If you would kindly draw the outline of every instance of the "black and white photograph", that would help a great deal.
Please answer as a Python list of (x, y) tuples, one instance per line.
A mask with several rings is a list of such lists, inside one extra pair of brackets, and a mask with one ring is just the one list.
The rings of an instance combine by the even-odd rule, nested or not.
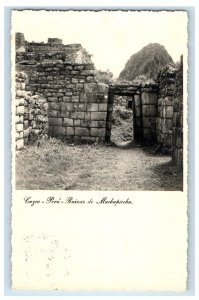
[(13, 95), (14, 103), (13, 120), (15, 124), (16, 174), (15, 182), (17, 190), (93, 190), (112, 191), (116, 190), (137, 191), (183, 191), (183, 135), (187, 133), (183, 129), (186, 119), (186, 85), (187, 61), (187, 13), (182, 11), (72, 11), (18, 10), (12, 12), (12, 40), (15, 78)]
[(59, 295), (63, 293), (110, 293), (165, 293), (186, 293), (190, 285), (189, 233), (188, 198), (188, 153), (189, 141), (188, 109), (190, 101), (189, 70), (189, 37), (190, 15), (187, 8), (142, 8), (91, 8), (43, 7), (35, 8), (21, 7), (10, 9), (11, 112), (12, 145), (11, 242), (11, 285), (12, 293), (44, 292)]

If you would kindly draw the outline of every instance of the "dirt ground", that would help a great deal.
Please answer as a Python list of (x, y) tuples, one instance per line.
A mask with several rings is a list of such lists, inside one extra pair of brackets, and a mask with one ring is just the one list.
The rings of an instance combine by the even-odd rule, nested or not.
[(67, 144), (54, 139), (51, 139), (41, 143), (39, 146), (30, 146), (16, 154), (16, 189), (67, 190), (120, 190), (143, 191), (165, 191), (182, 190), (182, 174), (176, 167), (172, 165), (171, 156), (158, 155), (153, 153), (153, 149), (145, 149), (138, 146), (132, 145), (128, 147), (117, 147), (109, 145), (100, 145), (96, 144), (90, 145), (81, 145)]

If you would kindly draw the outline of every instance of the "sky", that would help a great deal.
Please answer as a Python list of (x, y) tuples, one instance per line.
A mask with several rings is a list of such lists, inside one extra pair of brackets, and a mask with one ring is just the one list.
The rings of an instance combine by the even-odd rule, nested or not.
[(12, 11), (12, 37), (16, 31), (24, 33), (26, 41), (47, 42), (48, 37), (55, 38), (61, 38), (64, 44), (80, 43), (92, 56), (92, 60), (96, 68), (104, 71), (108, 69), (117, 77), (122, 70), (130, 56), (137, 52), (150, 43), (159, 43), (165, 47), (175, 62), (179, 60), (181, 54), (185, 54), (187, 50), (187, 16), (186, 12), (174, 11), (176, 12), (126, 11), (114, 11), (110, 12), (106, 11), (95, 12), (87, 11), (46, 11), (42, 10), (38, 11), (22, 11)]

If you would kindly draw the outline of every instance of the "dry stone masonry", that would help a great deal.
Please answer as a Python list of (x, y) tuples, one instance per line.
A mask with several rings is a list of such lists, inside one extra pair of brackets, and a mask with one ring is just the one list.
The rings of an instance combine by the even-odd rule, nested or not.
[(117, 95), (123, 96), (127, 96), (132, 98), (132, 106), (134, 114), (134, 137), (136, 141), (144, 141), (148, 143), (155, 143), (156, 139), (156, 119), (157, 109), (158, 93), (159, 89), (157, 84), (151, 84), (126, 85), (124, 83), (123, 85), (109, 86), (108, 104), (107, 123), (107, 128), (106, 139), (110, 141), (112, 120), (112, 115), (114, 100), (114, 96)]
[(174, 96), (173, 111), (173, 124), (172, 137), (173, 141), (172, 146), (172, 157), (174, 162), (181, 168), (182, 168), (183, 164), (183, 69), (182, 56), (181, 58), (181, 62), (179, 68), (176, 73), (176, 78), (175, 85), (176, 83)]
[(35, 141), (35, 140), (40, 139), (47, 136), (48, 132), (48, 105), (47, 101), (43, 96), (39, 95), (33, 95), (31, 91), (25, 91), (27, 76), (24, 72), (20, 72), (16, 74), (16, 97), (15, 102), (16, 110), (16, 115), (15, 119), (16, 125), (16, 148), (19, 149), (23, 148), (24, 144)]
[(157, 143), (161, 145), (165, 151), (171, 151), (172, 149), (172, 140), (173, 118), (173, 107), (175, 87), (176, 73), (177, 70), (174, 68), (166, 66), (160, 73), (159, 76), (159, 85), (160, 89), (158, 103), (158, 108), (157, 112), (156, 125)]
[(61, 39), (49, 38), (47, 43), (26, 42), (23, 33), (16, 33), (16, 40), (16, 148), (21, 149), (26, 143), (49, 136), (57, 137), (74, 142), (99, 142), (110, 141), (111, 133), (113, 106), (121, 102), (124, 98), (128, 100), (128, 105), (133, 108), (134, 135), (135, 141), (160, 145), (165, 151), (172, 152), (173, 159), (180, 167), (182, 164), (183, 140), (183, 87), (182, 60), (179, 68), (165, 67), (160, 73), (157, 83), (127, 85), (108, 85), (96, 82), (95, 68), (87, 51), (79, 44), (64, 45)]

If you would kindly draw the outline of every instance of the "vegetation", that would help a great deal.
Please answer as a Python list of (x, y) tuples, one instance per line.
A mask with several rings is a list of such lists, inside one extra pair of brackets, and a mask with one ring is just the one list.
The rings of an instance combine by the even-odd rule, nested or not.
[(176, 168), (171, 163), (171, 159), (169, 156), (155, 155), (139, 147), (124, 149), (107, 145), (92, 144), (78, 145), (65, 143), (57, 139), (50, 139), (42, 141), (39, 145), (27, 146), (29, 147), (16, 153), (16, 189), (66, 190), (182, 190), (182, 176)]
[(96, 82), (102, 83), (109, 84), (113, 82), (113, 73), (108, 70), (106, 71), (97, 70), (95, 75), (96, 77), (94, 78), (98, 81)]

